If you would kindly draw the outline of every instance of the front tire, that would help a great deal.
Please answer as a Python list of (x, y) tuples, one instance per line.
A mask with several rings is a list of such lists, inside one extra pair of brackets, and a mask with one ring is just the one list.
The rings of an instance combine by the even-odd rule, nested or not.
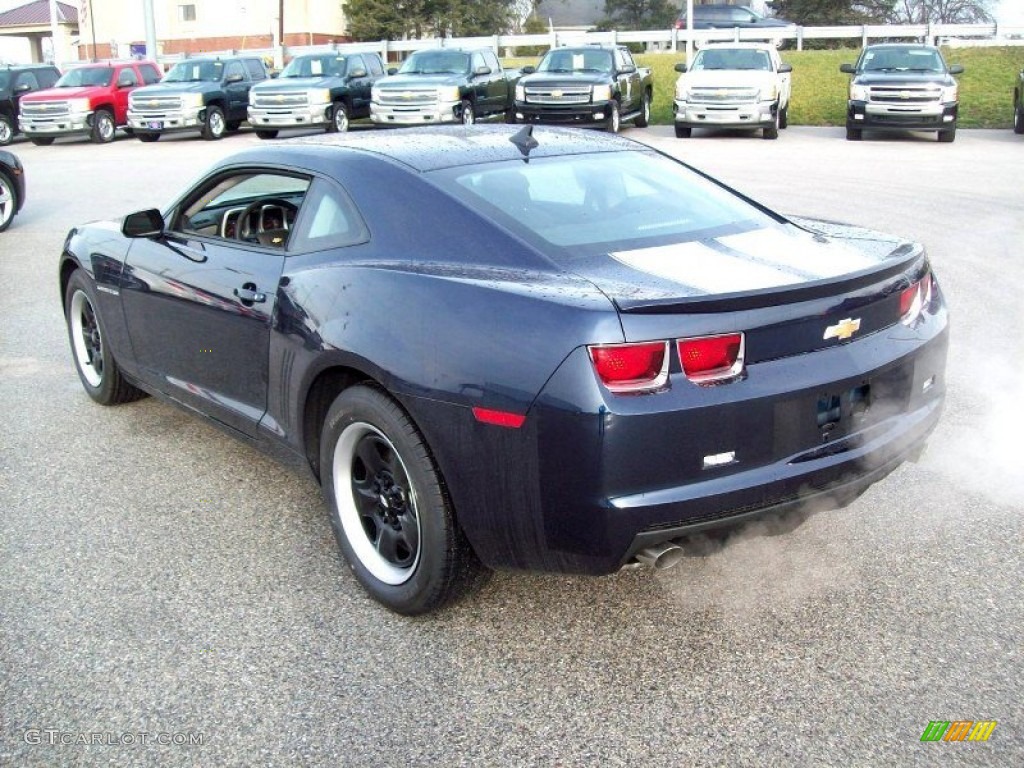
[(954, 142), (956, 134), (956, 128), (954, 127), (947, 130), (939, 131), (937, 137), (939, 142), (946, 143), (950, 143)]
[(343, 133), (349, 131), (349, 117), (347, 109), (344, 103), (338, 102), (333, 106), (331, 120), (328, 124), (327, 132), (334, 133)]
[(206, 119), (201, 132), (202, 138), (209, 141), (219, 140), (223, 137), (227, 127), (224, 114), (220, 107), (214, 106), (207, 107)]
[(5, 231), (10, 225), (18, 208), (18, 201), (12, 180), (4, 173), (0, 171), (0, 232)]
[(30, 138), (31, 143), (37, 146), (50, 146), (54, 143), (55, 139), (54, 137), (41, 137), (37, 138)]
[(784, 129), (788, 128), (788, 104), (779, 110), (779, 117), (778, 126), (780, 129)]
[(123, 376), (106, 340), (107, 336), (102, 320), (97, 309), (96, 293), (90, 279), (78, 270), (71, 275), (65, 295), (65, 318), (76, 369), (83, 386), (90, 398), (102, 405), (115, 405), (139, 399), (144, 393), (129, 383)]
[(274, 139), (278, 136), (279, 130), (263, 130), (259, 129), (255, 131), (258, 138), (264, 140)]
[(690, 138), (692, 135), (692, 128), (689, 126), (681, 125), (677, 123), (675, 125), (675, 134), (676, 138)]
[(354, 575), (371, 597), (399, 614), (412, 615), (427, 613), (460, 595), (484, 572), (459, 527), (426, 443), (405, 412), (381, 390), (360, 384), (341, 392), (329, 409), (321, 435), (320, 456), (321, 477), (337, 542)]
[(462, 100), (460, 107), (460, 117), (462, 125), (473, 125), (476, 121), (476, 117), (473, 104), (468, 100)]
[(774, 140), (778, 138), (780, 126), (780, 112), (777, 108), (776, 110), (773, 123), (769, 126), (765, 126), (762, 130), (762, 138), (766, 140)]
[(109, 110), (101, 109), (96, 111), (93, 117), (93, 124), (90, 134), (90, 138), (93, 143), (99, 144), (113, 142), (116, 132), (116, 126), (113, 115)]
[(846, 139), (849, 141), (858, 141), (862, 140), (862, 129), (847, 127), (846, 132)]
[(1014, 120), (1013, 129), (1015, 134), (1024, 134), (1024, 107), (1017, 105), (1014, 111)]
[(621, 113), (619, 104), (617, 100), (612, 100), (610, 104), (610, 116), (607, 122), (607, 131), (610, 133), (615, 134), (619, 133), (621, 126)]

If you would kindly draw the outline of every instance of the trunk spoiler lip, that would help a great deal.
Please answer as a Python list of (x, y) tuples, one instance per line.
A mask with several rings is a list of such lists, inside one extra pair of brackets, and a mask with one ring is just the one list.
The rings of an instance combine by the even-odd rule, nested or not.
[(724, 293), (654, 299), (633, 299), (613, 298), (612, 302), (621, 314), (688, 314), (742, 311), (824, 298), (841, 293), (856, 291), (878, 282), (902, 275), (907, 275), (907, 286), (923, 273), (928, 265), (924, 247), (920, 243), (904, 242), (895, 248), (887, 259), (879, 264), (840, 276), (827, 278), (794, 285), (731, 293)]

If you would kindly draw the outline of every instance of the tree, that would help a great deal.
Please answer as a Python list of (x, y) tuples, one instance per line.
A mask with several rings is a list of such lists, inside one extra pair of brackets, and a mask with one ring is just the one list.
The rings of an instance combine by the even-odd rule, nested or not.
[(987, 23), (993, 21), (992, 8), (992, 0), (896, 0), (889, 19), (894, 23), (907, 23), (914, 24), (935, 23), (956, 24)]
[(771, 5), (776, 15), (802, 26), (833, 26), (884, 23), (887, 19), (895, 0), (777, 0)]
[(663, 29), (671, 27), (678, 15), (678, 4), (669, 0), (605, 0), (605, 18), (598, 25), (599, 29), (641, 30), (652, 29)]
[(370, 40), (416, 38), (435, 36), (478, 36), (500, 34), (515, 27), (521, 13), (520, 0), (348, 0), (344, 4), (349, 34), (356, 40)]

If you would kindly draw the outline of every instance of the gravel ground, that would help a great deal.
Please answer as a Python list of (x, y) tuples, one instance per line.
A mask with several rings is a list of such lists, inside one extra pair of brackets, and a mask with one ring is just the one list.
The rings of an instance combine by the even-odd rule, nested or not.
[[(265, 765), (539, 765), (1024, 766), (1022, 557), (1024, 482), (1018, 439), (1024, 428), (1022, 265), (1024, 140), (1008, 131), (961, 131), (951, 146), (920, 134), (845, 142), (842, 129), (789, 128), (775, 143), (728, 132), (677, 140), (663, 127), (625, 133), (672, 153), (779, 210), (893, 231), (926, 242), (953, 313), (947, 411), (921, 463), (904, 466), (845, 510), (819, 512), (788, 533), (759, 524), (666, 572), (628, 571), (604, 579), (499, 573), (483, 590), (435, 617), (397, 618), (368, 599), (341, 563), (316, 485), (182, 412), (151, 399), (114, 409), (96, 407), (82, 392), (71, 363), (56, 288), (55, 262), (68, 226), (166, 202), (217, 156), (261, 142), (247, 132), (216, 143), (181, 137), (146, 145), (125, 137), (108, 146), (62, 141), (48, 149), (16, 142), (30, 179), (28, 206), (0, 241), (0, 398), (7, 423), (0, 442), (0, 765)], [(929, 720), (997, 720), (987, 743), (920, 743)]]

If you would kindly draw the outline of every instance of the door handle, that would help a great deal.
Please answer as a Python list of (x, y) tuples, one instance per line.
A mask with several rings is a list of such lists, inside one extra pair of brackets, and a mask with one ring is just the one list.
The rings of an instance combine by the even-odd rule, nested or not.
[(234, 294), (243, 304), (264, 303), (266, 300), (266, 294), (256, 290), (257, 286), (252, 283), (247, 283), (240, 289), (238, 288), (234, 289)]

